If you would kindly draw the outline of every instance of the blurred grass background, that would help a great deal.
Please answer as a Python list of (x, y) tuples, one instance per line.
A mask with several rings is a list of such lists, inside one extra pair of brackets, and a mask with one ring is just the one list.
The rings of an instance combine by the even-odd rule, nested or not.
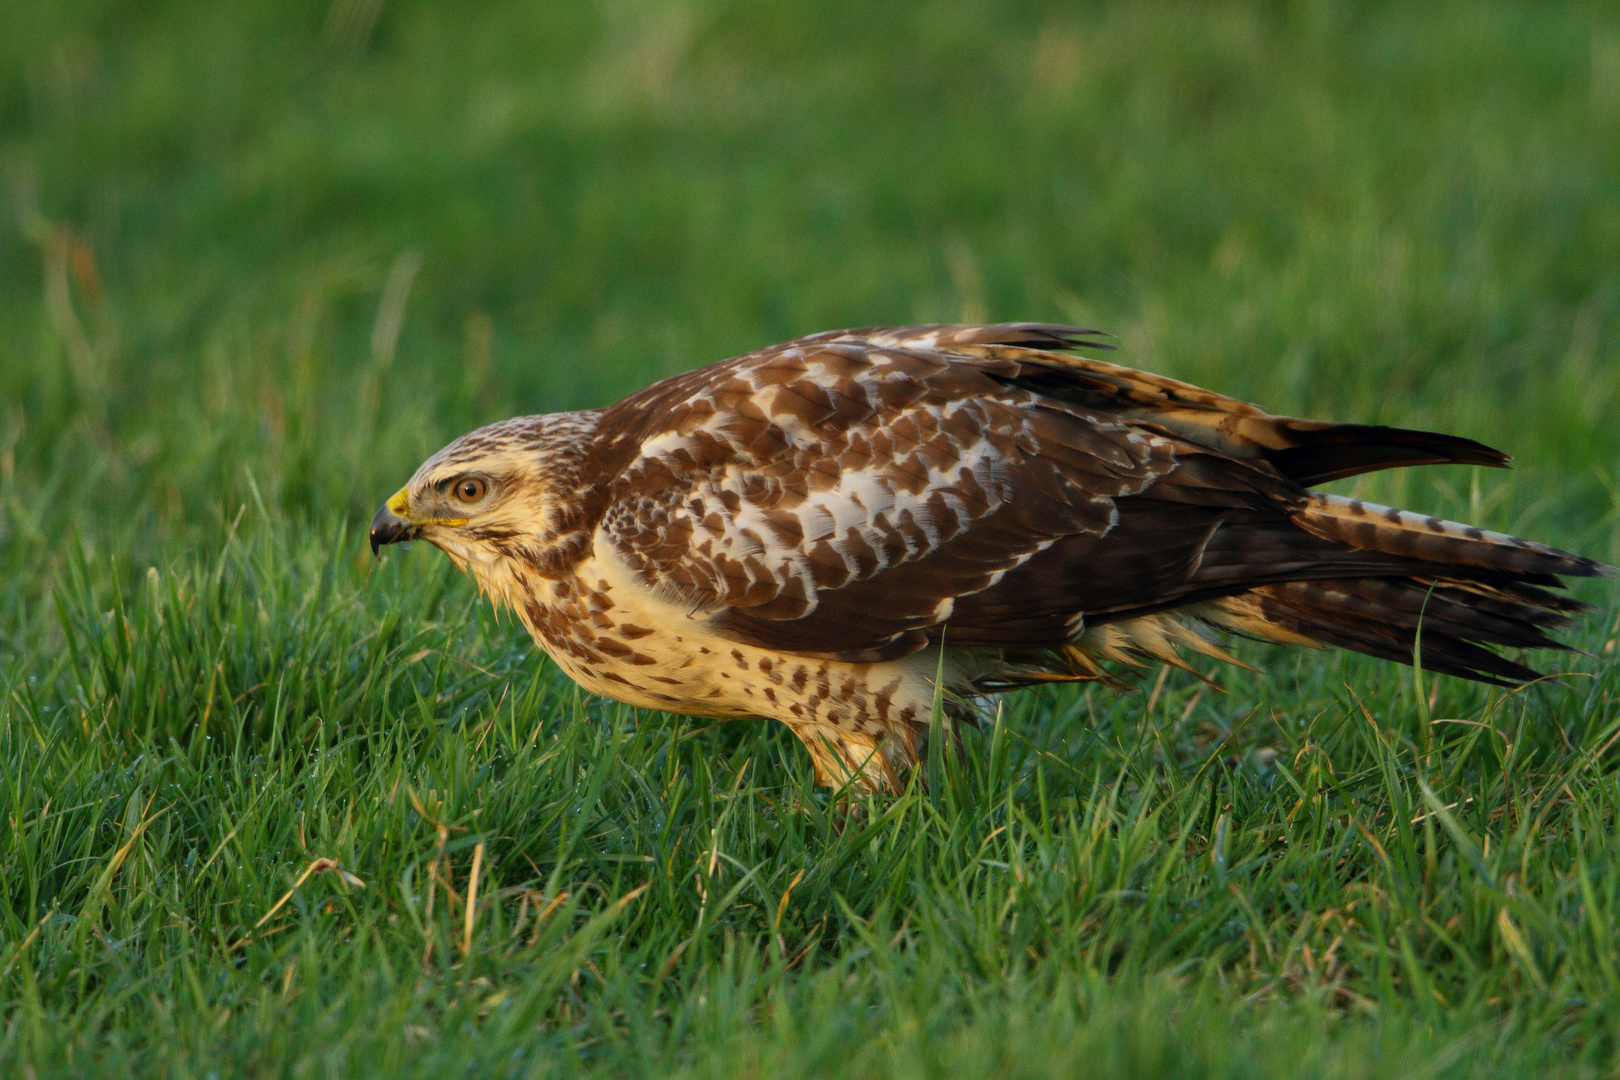
[[(1515, 473), (1432, 470), (1363, 479), (1359, 491), (1620, 560), (1620, 12), (1609, 4), (597, 2), (364, 0), (7, 4), (0, 12), (0, 768), (11, 832), (0, 858), (0, 1055), (37, 1071), (360, 1073), (380, 1053), (401, 1073), (476, 1061), (489, 1073), (601, 1068), (921, 1075), (1092, 1067), (1100, 1075), (1366, 1075), (1407, 1059), (1440, 1076), (1493, 1058), (1601, 1074), (1615, 1062), (1605, 889), (1619, 887), (1605, 752), (1615, 714), (1609, 673), (1572, 698), (1527, 696), (1514, 737), (1454, 747), (1447, 783), (1470, 785), (1481, 849), (1345, 809), (1422, 798), (1418, 780), (1440, 784), (1425, 709), (1499, 721), (1503, 700), (1443, 679), (1427, 702), (1404, 674), (1357, 661), (1267, 653), (1272, 681), (1224, 675), (1220, 702), (1175, 676), (1152, 703), (1032, 694), (1016, 714), (1035, 742), (976, 808), (902, 800), (889, 832), (846, 832), (776, 809), (801, 799), (807, 764), (780, 733), (734, 725), (719, 732), (580, 702), (427, 551), (370, 570), (359, 531), (371, 509), (447, 438), (498, 417), (603, 404), (655, 378), (804, 333), (848, 325), (1051, 318), (1118, 333), (1120, 359), (1298, 415), (1443, 428), (1514, 452)], [(488, 839), (507, 919), (534, 893), (583, 905), (567, 936), (515, 954), (414, 907), (454, 821), (457, 888), (472, 844)], [(1294, 864), (1257, 858), (1241, 901), (1215, 851), (1244, 836), (1260, 851), (1296, 826), (1296, 797), (1275, 775), (1217, 780), (1210, 754), (1316, 748), (1340, 783)], [(292, 907), (285, 942), (238, 946), (313, 857), (339, 850), (371, 890)], [(675, 851), (722, 850), (775, 890), (752, 911), (733, 892), (723, 942), (708, 885), (678, 887)], [(1291, 963), (1326, 909), (1357, 956), (1315, 997)], [(1045, 857), (1043, 889), (1107, 907), (1111, 923), (1049, 899), (1009, 916), (996, 866)], [(590, 953), (620, 897), (653, 880), (661, 907), (606, 953)], [(1354, 721), (1347, 682), (1372, 703), (1390, 746), (1288, 725)], [(1132, 922), (1133, 872), (1183, 898)], [(643, 772), (732, 793), (729, 802), (637, 787)], [(1351, 884), (1413, 899), (1406, 910), (1340, 904)], [(1547, 890), (1525, 916), (1505, 875), (1530, 881), (1532, 850)], [(1281, 1012), (1242, 1011), (1267, 961)], [(1065, 822), (1106, 820), (1116, 780), (1129, 797), (1079, 849)], [(823, 950), (790, 971), (782, 920)], [(1015, 856), (974, 851), (1030, 814)], [(1581, 644), (1603, 657), (1613, 596), (1595, 587), (1605, 610)], [(1162, 795), (1163, 836), (1129, 840)], [(1468, 915), (1471, 939), (1431, 910), (1443, 901)], [(1099, 892), (1100, 843), (1123, 884)], [(488, 1020), (503, 992), (524, 1019)], [(1568, 814), (1556, 792), (1585, 768)], [(815, 1019), (794, 1030), (771, 1000)], [(792, 906), (781, 887), (809, 868)]]

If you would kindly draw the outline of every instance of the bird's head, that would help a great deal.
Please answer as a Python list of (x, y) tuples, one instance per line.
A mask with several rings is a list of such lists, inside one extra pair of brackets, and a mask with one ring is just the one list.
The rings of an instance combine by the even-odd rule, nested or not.
[(371, 521), (370, 542), (374, 555), (385, 545), (417, 539), (427, 540), (445, 552), (462, 570), (469, 570), (485, 590), (505, 600), (516, 561), (539, 565), (558, 538), (558, 526), (571, 516), (567, 511), (574, 501), (572, 461), (585, 433), (573, 419), (581, 414), (520, 417), (478, 429), (453, 441), (422, 464), (410, 481), (383, 504)]

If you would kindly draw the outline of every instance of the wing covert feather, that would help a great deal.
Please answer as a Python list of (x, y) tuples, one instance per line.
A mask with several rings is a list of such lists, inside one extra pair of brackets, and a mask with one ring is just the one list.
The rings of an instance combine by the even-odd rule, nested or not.
[(998, 382), (973, 361), (867, 344), (811, 341), (717, 365), (708, 379), (688, 382), (641, 433), (639, 447), (614, 484), (600, 533), (645, 585), (671, 600), (709, 614), (716, 629), (742, 640), (810, 653), (883, 656), (915, 650), (925, 630), (948, 617), (954, 598), (981, 590), (1062, 536), (1104, 534), (1118, 517), (1114, 498), (1142, 491), (1175, 465), (1172, 440), (1082, 406), (1055, 402)]

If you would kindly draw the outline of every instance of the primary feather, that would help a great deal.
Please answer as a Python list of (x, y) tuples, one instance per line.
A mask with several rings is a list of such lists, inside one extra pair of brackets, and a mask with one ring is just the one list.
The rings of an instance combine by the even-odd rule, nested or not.
[[(1468, 439), (1417, 431), (1286, 418), (1175, 380), (1070, 354), (1071, 348), (1103, 349), (1094, 332), (1041, 323), (845, 330), (800, 339), (664, 380), (605, 409), (507, 420), (461, 437), (429, 460), (373, 522), (373, 545), (420, 536), (440, 546), (496, 600), (512, 606), (538, 644), (586, 688), (637, 705), (703, 716), (766, 716), (785, 721), (807, 744), (821, 781), (891, 789), (903, 782), (926, 737), (941, 649), (948, 690), (964, 698), (1050, 680), (1113, 679), (1102, 664), (1149, 658), (1184, 666), (1181, 647), (1230, 661), (1208, 632), (1223, 630), (1296, 645), (1330, 645), (1409, 663), (1419, 636), (1426, 669), (1511, 685), (1537, 673), (1492, 648), (1563, 648), (1546, 633), (1566, 626), (1584, 606), (1549, 590), (1607, 569), (1590, 559), (1478, 528), (1312, 491), (1309, 486), (1371, 470), (1432, 462), (1505, 466), (1506, 455)], [(973, 716), (953, 698), (952, 720)]]

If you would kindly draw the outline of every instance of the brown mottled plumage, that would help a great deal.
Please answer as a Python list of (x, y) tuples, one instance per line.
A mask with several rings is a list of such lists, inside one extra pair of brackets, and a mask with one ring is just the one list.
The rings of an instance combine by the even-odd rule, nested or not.
[(963, 699), (1049, 680), (1108, 679), (1103, 661), (1182, 663), (1178, 646), (1230, 660), (1206, 635), (1211, 627), (1303, 646), (1331, 645), (1409, 663), (1420, 623), (1424, 667), (1490, 683), (1517, 684), (1536, 672), (1490, 648), (1562, 648), (1546, 631), (1566, 626), (1583, 605), (1554, 593), (1560, 575), (1591, 576), (1607, 569), (1592, 560), (1502, 534), (1308, 490), (1321, 482), (1392, 466), (1445, 462), (1504, 466), (1505, 455), (1468, 439), (1416, 431), (1285, 418), (1174, 380), (1068, 354), (1094, 332), (1038, 323), (855, 330), (814, 335), (667, 379), (604, 409), (512, 419), (465, 435), (429, 459), (373, 520), (372, 545), (419, 537), (438, 545), (497, 602), (514, 608), (536, 642), (585, 688), (639, 706), (710, 717), (770, 716), (789, 724), (810, 749), (819, 781), (893, 790), (916, 760), (928, 728), (941, 647), (952, 721), (973, 717)]

